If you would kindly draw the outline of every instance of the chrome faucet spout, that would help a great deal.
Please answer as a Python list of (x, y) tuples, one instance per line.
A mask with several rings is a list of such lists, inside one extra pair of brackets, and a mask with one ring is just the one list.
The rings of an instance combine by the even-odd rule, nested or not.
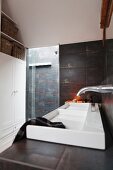
[(98, 86), (91, 86), (85, 87), (79, 90), (76, 96), (80, 96), (81, 94), (85, 94), (84, 93), (89, 91), (90, 93), (90, 91), (94, 92), (103, 93), (113, 93), (113, 86), (111, 85), (100, 85)]

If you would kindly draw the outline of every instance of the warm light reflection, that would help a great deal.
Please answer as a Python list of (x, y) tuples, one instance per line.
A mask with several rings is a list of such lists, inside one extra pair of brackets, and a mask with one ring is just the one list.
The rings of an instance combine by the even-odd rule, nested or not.
[(73, 103), (71, 102), (78, 103), (83, 103), (84, 102), (82, 98), (79, 96), (75, 96), (72, 100), (68, 100), (64, 103)]

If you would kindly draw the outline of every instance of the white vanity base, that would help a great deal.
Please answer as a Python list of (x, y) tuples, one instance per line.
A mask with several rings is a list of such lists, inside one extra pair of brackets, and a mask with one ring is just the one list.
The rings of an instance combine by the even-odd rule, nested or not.
[(58, 143), (85, 147), (97, 149), (105, 149), (105, 136), (104, 132), (101, 118), (97, 103), (96, 106), (95, 110), (91, 111), (91, 104), (89, 103), (78, 103), (72, 104), (74, 103), (70, 104), (66, 104), (50, 113), (44, 116), (45, 117), (50, 120), (54, 122), (55, 121), (61, 121), (66, 127), (66, 129), (57, 128), (49, 127), (35, 126), (31, 125), (27, 126), (27, 138), (32, 139), (46, 141)]

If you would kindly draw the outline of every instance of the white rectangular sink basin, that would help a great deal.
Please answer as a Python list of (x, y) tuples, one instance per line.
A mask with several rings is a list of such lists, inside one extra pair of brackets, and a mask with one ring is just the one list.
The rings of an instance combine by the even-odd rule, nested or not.
[(59, 108), (51, 112), (44, 116), (46, 118), (52, 121), (53, 122), (59, 121), (63, 123), (65, 125), (66, 129), (57, 128), (28, 125), (27, 128), (27, 138), (31, 139), (40, 140), (58, 143), (85, 147), (97, 149), (105, 149), (105, 135), (99, 110), (97, 103), (96, 106), (96, 110), (92, 112), (91, 109), (91, 104), (89, 103), (72, 103), (70, 104), (66, 104)]
[(89, 106), (89, 103), (70, 103), (68, 107), (65, 109), (74, 109), (84, 111), (88, 110)]

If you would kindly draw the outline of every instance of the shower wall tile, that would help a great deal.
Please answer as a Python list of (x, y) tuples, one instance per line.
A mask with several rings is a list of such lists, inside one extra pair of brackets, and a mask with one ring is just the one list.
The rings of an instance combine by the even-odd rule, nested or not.
[(70, 68), (62, 69), (61, 67), (60, 72), (60, 79), (61, 77), (60, 81), (63, 83), (74, 83), (75, 82), (77, 84), (84, 84), (85, 82), (85, 68)]
[[(85, 57), (84, 53), (77, 53), (76, 55), (70, 54), (65, 54), (65, 61), (63, 57), (60, 58), (61, 68), (74, 68), (72, 67), (76, 68), (81, 67), (85, 67), (86, 65), (86, 55)], [(72, 62), (75, 60), (77, 62)]]
[(107, 39), (105, 46), (106, 44), (106, 48), (107, 52), (112, 51), (113, 53), (113, 39), (109, 39), (108, 41)]
[(28, 114), (27, 118), (37, 117), (38, 116), (42, 116), (55, 109), (58, 108), (59, 104), (59, 48), (58, 46), (55, 46), (51, 47), (47, 47), (34, 49), (30, 49), (29, 52), (28, 59), (29, 63), (26, 64), (28, 65), (34, 63), (44, 63), (51, 62), (51, 66), (35, 67), (29, 68), (27, 74), (29, 80), (27, 83), (27, 94), (27, 116)]
[(60, 45), (60, 50), (59, 48), (60, 52), (60, 55), (67, 55), (65, 54), (73, 55), (77, 54), (84, 53), (84, 52), (86, 48), (86, 47), (85, 43), (76, 43), (76, 45), (74, 44), (70, 44)]
[(107, 76), (106, 74), (107, 83), (109, 84), (113, 84), (113, 40), (108, 40), (106, 43), (106, 60), (107, 64), (105, 65), (107, 65), (106, 70), (107, 74), (106, 72)]
[(107, 63), (108, 67), (113, 67), (113, 51), (107, 51)]
[(94, 68), (87, 68), (86, 73), (86, 78), (87, 76), (86, 81), (86, 85), (88, 86), (93, 85), (91, 86), (95, 85), (98, 85), (103, 84), (103, 80), (105, 80), (105, 72), (104, 67), (96, 67)]
[(91, 52), (93, 53), (87, 52), (86, 55), (86, 67), (88, 68), (99, 67), (97, 68), (102, 67), (105, 65), (105, 55), (103, 49), (102, 51), (96, 52)]
[(107, 70), (107, 80), (108, 84), (113, 84), (113, 67), (109, 67)]
[[(103, 84), (106, 78), (106, 52), (104, 47), (103, 49), (103, 45), (102, 41), (93, 41), (91, 42), (78, 43), (70, 44), (60, 45), (59, 49), (60, 51), (60, 105), (64, 104), (66, 100), (68, 100), (73, 99), (76, 94), (80, 88), (87, 86), (94, 85), (99, 85)], [(111, 41), (110, 44), (111, 46)]]
[(102, 41), (89, 41), (91, 42), (87, 42), (85, 43), (86, 47), (86, 50), (85, 48), (86, 52), (91, 53), (103, 52), (101, 51), (104, 50), (103, 44)]

